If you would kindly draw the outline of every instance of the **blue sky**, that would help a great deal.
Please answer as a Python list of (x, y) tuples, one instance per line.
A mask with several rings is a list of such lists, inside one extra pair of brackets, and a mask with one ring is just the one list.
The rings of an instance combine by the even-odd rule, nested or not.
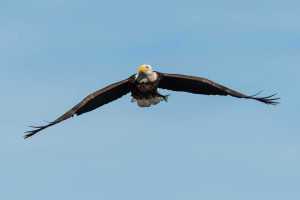
[[(221, 1), (202, 1), (196, 0), (176, 1), (136, 1), (52, 0), (10, 1), (0, 1), (0, 87), (1, 91), (0, 138), (0, 198), (10, 200), (60, 199), (151, 200), (156, 199), (223, 200), (287, 200), (300, 199), (300, 145), (299, 105), (300, 43), (300, 1), (285, 0)], [(143, 109), (132, 103), (129, 95), (90, 113), (70, 119), (50, 128), (27, 140), (22, 138), (29, 125), (44, 125), (43, 120), (54, 120), (89, 94), (110, 84), (128, 77), (137, 72), (138, 66), (145, 63), (151, 64), (156, 71), (201, 76), (246, 94), (253, 94), (264, 89), (263, 96), (277, 92), (282, 99), (279, 106), (268, 106), (255, 101), (215, 96), (202, 96), (161, 90), (161, 94), (171, 94), (169, 102)]]

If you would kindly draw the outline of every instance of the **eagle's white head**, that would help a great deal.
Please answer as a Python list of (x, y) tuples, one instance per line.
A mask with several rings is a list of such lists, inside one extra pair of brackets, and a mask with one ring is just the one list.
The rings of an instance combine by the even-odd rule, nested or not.
[(157, 74), (154, 72), (153, 71), (151, 65), (147, 64), (144, 64), (140, 66), (138, 70), (140, 72), (136, 75), (136, 79), (137, 81), (142, 83), (153, 82), (157, 80)]
[(153, 73), (152, 66), (147, 64), (144, 64), (140, 66), (138, 70), (140, 72), (144, 73), (146, 75), (151, 75)]

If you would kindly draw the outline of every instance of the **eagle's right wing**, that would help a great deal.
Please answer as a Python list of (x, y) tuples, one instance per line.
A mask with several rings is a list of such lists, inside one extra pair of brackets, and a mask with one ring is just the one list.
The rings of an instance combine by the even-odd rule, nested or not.
[(54, 121), (44, 126), (31, 126), (31, 127), (36, 129), (34, 130), (25, 132), (29, 134), (24, 136), (25, 139), (32, 136), (38, 132), (44, 129), (54, 125), (63, 121), (73, 116), (74, 114), (79, 115), (93, 110), (97, 108), (113, 101), (116, 100), (124, 95), (125, 95), (130, 92), (133, 86), (134, 80), (134, 75), (124, 80), (113, 84), (106, 87), (91, 94), (85, 98), (79, 103), (67, 112), (60, 117)]

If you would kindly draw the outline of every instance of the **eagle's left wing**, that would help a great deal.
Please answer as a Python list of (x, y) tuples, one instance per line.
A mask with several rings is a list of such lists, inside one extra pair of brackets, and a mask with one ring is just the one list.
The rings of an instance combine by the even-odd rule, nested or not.
[(271, 98), (277, 94), (275, 94), (265, 97), (256, 97), (257, 93), (256, 95), (248, 96), (241, 93), (235, 91), (226, 87), (204, 78), (192, 76), (183, 75), (179, 74), (170, 74), (160, 73), (160, 82), (158, 86), (159, 88), (171, 90), (176, 91), (180, 91), (192, 93), (196, 94), (213, 95), (228, 95), (239, 98), (252, 99), (268, 104), (273, 105), (275, 105), (279, 103), (277, 100), (281, 98)]

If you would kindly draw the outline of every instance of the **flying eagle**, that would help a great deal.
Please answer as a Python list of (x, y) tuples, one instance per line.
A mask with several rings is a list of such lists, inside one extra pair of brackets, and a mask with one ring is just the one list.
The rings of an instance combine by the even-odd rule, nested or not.
[(24, 136), (25, 139), (32, 136), (40, 131), (63, 121), (73, 116), (74, 114), (79, 115), (88, 112), (113, 101), (131, 92), (132, 99), (131, 102), (137, 102), (138, 106), (143, 107), (150, 107), (151, 105), (155, 105), (163, 101), (167, 101), (169, 95), (162, 95), (156, 90), (159, 88), (170, 90), (187, 92), (195, 94), (214, 95), (221, 95), (225, 96), (228, 95), (239, 98), (252, 99), (271, 105), (276, 105), (279, 98), (271, 98), (277, 94), (265, 97), (256, 97), (257, 94), (252, 96), (248, 96), (230, 89), (207, 79), (199, 77), (176, 74), (169, 74), (153, 71), (151, 66), (147, 64), (139, 66), (138, 73), (126, 79), (108, 86), (91, 94), (85, 98), (75, 106), (56, 120), (44, 126), (29, 126), (36, 129), (25, 133), (29, 133)]

